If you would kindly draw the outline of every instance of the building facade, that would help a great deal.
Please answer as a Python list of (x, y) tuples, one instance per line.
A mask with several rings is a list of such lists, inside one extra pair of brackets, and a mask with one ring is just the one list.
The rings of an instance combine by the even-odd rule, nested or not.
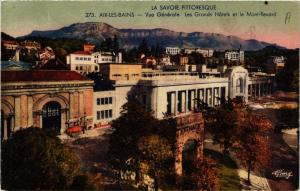
[(181, 49), (178, 47), (166, 47), (165, 52), (166, 54), (175, 55), (180, 53)]
[(127, 98), (134, 97), (138, 99), (140, 103), (153, 112), (154, 117), (161, 119), (168, 115), (178, 116), (190, 114), (196, 110), (199, 104), (196, 100), (200, 100), (213, 107), (220, 105), (222, 98), (226, 98), (239, 99), (246, 102), (250, 99), (270, 95), (274, 89), (274, 76), (263, 73), (259, 74), (248, 73), (246, 69), (240, 66), (226, 67), (225, 66), (218, 70), (211, 73), (206, 69), (204, 73), (200, 72), (170, 71), (169, 72), (158, 70), (141, 70), (140, 65), (112, 64), (104, 64), (102, 71), (108, 80), (113, 81), (113, 88), (108, 91), (100, 91), (94, 92), (94, 105), (96, 102), (98, 106), (94, 106), (94, 116), (98, 116), (98, 121), (101, 125), (109, 123), (112, 120), (120, 116), (122, 106), (127, 102)]
[(2, 93), (1, 98), (1, 121), (2, 139), (7, 139), (11, 133), (20, 129), (33, 126), (52, 130), (59, 134), (65, 133), (66, 129), (80, 123), (81, 124), (87, 127), (93, 127), (93, 107), (92, 103), (93, 97), (93, 81), (87, 79), (75, 72), (69, 71), (2, 71), (2, 78), (1, 89)]
[(225, 60), (227, 60), (229, 62), (233, 62), (244, 63), (244, 51), (238, 50), (240, 51), (225, 51)]
[(270, 74), (274, 74), (279, 73), (282, 69), (283, 71), (284, 65), (285, 67), (286, 58), (282, 56), (271, 56), (273, 57), (269, 58), (265, 64), (265, 71)]
[[(115, 54), (110, 52), (93, 52), (93, 53), (89, 51), (77, 51), (68, 55), (67, 55), (66, 59), (67, 63), (70, 67), (70, 71), (75, 71), (81, 74), (86, 74), (94, 72), (99, 72), (100, 70), (100, 65), (104, 63), (122, 63), (122, 53)], [(89, 48), (85, 47), (86, 50), (91, 50)]]

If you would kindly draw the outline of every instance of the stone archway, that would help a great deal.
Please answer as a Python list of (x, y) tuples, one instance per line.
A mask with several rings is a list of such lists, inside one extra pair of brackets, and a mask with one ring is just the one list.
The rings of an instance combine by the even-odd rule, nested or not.
[(68, 115), (69, 108), (68, 99), (58, 94), (53, 94), (49, 95), (46, 95), (43, 97), (37, 100), (33, 105), (34, 123), (35, 126), (42, 128), (44, 123), (43, 120), (44, 119), (43, 114), (43, 110), (46, 104), (50, 102), (55, 102), (60, 105), (60, 134), (64, 133), (66, 129), (66, 123), (69, 118)]
[(42, 125), (43, 129), (49, 130), (57, 134), (60, 134), (61, 126), (61, 106), (58, 102), (52, 101), (50, 101), (43, 106), (42, 115), (42, 120), (43, 124)]
[(182, 166), (183, 158), (183, 153), (185, 144), (192, 139), (195, 143), (195, 155), (197, 159), (201, 159), (203, 155), (203, 151), (204, 131), (204, 121), (201, 113), (192, 113), (194, 114), (183, 115), (185, 116), (180, 116), (176, 118), (177, 124), (176, 139), (176, 143), (175, 170), (177, 175), (180, 176), (183, 174), (183, 164)]
[(194, 163), (197, 157), (197, 146), (198, 144), (196, 140), (191, 139), (191, 140), (186, 141), (183, 147), (182, 156), (182, 173), (185, 175), (190, 175), (193, 171), (194, 167)]

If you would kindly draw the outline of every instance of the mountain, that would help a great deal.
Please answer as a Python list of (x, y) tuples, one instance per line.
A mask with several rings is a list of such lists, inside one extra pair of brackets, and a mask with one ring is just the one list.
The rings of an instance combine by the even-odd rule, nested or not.
[(146, 39), (148, 45), (156, 45), (158, 42), (162, 47), (171, 46), (178, 46), (182, 48), (189, 47), (197, 47), (212, 48), (216, 50), (237, 49), (241, 46), (243, 50), (258, 50), (274, 44), (255, 40), (256, 39), (245, 40), (235, 36), (230, 36), (214, 33), (192, 32), (193, 33), (177, 32), (165, 28), (145, 29), (118, 29), (108, 24), (101, 22), (88, 22), (84, 23), (76, 23), (56, 30), (40, 31), (33, 31), (29, 34), (19, 38), (35, 37), (58, 38), (65, 38), (82, 39), (99, 45), (107, 37), (113, 38), (115, 34), (119, 39), (121, 47), (127, 49), (135, 47), (133, 46), (138, 46), (142, 39)]
[(1, 32), (1, 39), (4, 40), (15, 40), (15, 38), (3, 32)]

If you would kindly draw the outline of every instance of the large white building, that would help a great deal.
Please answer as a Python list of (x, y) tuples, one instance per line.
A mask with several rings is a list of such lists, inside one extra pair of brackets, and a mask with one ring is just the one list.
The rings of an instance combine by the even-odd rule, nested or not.
[(189, 54), (190, 54), (194, 52), (201, 54), (202, 54), (202, 56), (206, 58), (207, 57), (212, 57), (214, 52), (214, 50), (213, 49), (205, 48), (185, 48), (184, 51), (184, 53)]
[(81, 74), (87, 74), (93, 72), (99, 72), (100, 70), (100, 64), (107, 63), (122, 63), (122, 53), (115, 54), (110, 52), (92, 52), (94, 53), (87, 51), (77, 51), (68, 55), (67, 55), (66, 59), (67, 63), (70, 67), (70, 71), (75, 71)]
[[(193, 112), (198, 106), (196, 102), (196, 98), (205, 102), (210, 106), (216, 106), (220, 104), (221, 98), (227, 98), (227, 97), (240, 99), (246, 102), (251, 98), (256, 98), (262, 96), (270, 95), (273, 90), (274, 75), (268, 75), (264, 73), (255, 74), (249, 74), (247, 70), (240, 66), (236, 66), (228, 68), (224, 67), (225, 72), (212, 73), (190, 72), (165, 72), (157, 70), (155, 71), (146, 71), (142, 72), (141, 68), (136, 65), (127, 65), (128, 70), (119, 73), (119, 79), (113, 75), (109, 78), (113, 78), (113, 88), (106, 91), (94, 91), (94, 114), (98, 118), (94, 121), (97, 126), (106, 125), (112, 120), (120, 116), (122, 106), (127, 102), (127, 97), (135, 97), (145, 106), (153, 111), (154, 117), (161, 119), (166, 115), (172, 115), (177, 116), (188, 113)], [(119, 71), (123, 70), (117, 70), (116, 65), (110, 70)], [(133, 76), (129, 78), (124, 78), (121, 76)], [(132, 66), (133, 72), (130, 73)]]
[(240, 51), (225, 51), (225, 60), (228, 60), (230, 62), (232, 61), (242, 63), (244, 62), (244, 51), (238, 50)]
[(165, 52), (166, 54), (175, 55), (179, 54), (181, 50), (179, 47), (166, 47)]

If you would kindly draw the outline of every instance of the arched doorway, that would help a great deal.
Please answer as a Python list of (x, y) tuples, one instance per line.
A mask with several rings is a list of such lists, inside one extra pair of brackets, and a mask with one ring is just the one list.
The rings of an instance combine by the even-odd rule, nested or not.
[(48, 130), (50, 130), (58, 134), (60, 133), (61, 125), (61, 106), (58, 102), (52, 101), (47, 103), (43, 106), (42, 113), (43, 118), (42, 119), (42, 128)]
[(11, 134), (11, 117), (8, 117), (5, 115), (3, 110), (1, 110), (1, 141), (8, 139)]
[(197, 157), (197, 144), (196, 140), (188, 140), (184, 145), (182, 153), (182, 166), (183, 174), (185, 175), (189, 175), (193, 172), (194, 166), (194, 162), (196, 161)]

